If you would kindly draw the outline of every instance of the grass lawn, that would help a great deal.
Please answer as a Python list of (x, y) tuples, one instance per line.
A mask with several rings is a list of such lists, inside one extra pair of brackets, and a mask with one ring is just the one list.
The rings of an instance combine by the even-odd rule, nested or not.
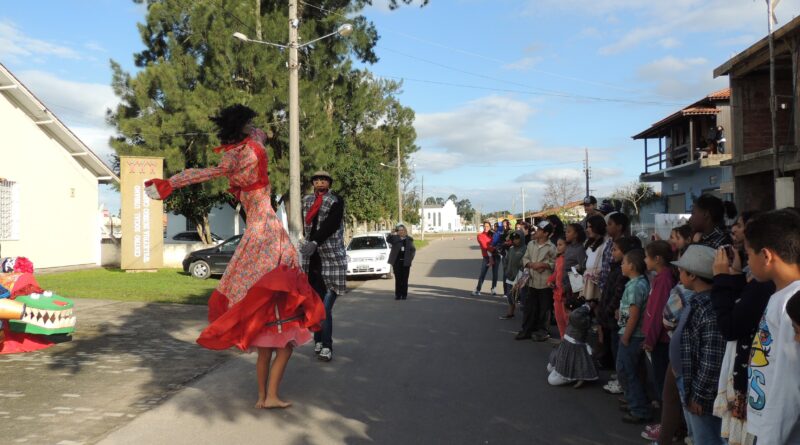
[(127, 273), (118, 269), (93, 269), (88, 270), (38, 275), (36, 278), (41, 287), (67, 297), (91, 298), (117, 300), (191, 304), (206, 304), (208, 298), (219, 282), (219, 278), (210, 278), (206, 280), (200, 280), (184, 274), (181, 269), (162, 269), (154, 273)]
[[(209, 296), (219, 283), (219, 278), (200, 280), (184, 274), (181, 269), (162, 269), (154, 273), (127, 273), (119, 269), (104, 269), (106, 268), (38, 275), (36, 278), (41, 287), (66, 297), (72, 297), (132, 301), (190, 304), (206, 304)], [(429, 244), (429, 240), (414, 240), (415, 247), (420, 250)]]

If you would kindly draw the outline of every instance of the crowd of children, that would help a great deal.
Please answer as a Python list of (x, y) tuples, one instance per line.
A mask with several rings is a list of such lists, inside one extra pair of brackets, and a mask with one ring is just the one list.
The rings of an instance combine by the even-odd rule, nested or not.
[(730, 207), (714, 196), (704, 194), (695, 201), (689, 223), (673, 229), (667, 242), (656, 235), (646, 241), (630, 235), (630, 221), (622, 212), (595, 210), (596, 200), (589, 196), (584, 202), (588, 215), (582, 222), (565, 225), (553, 214), (534, 226), (521, 221), (513, 231), (507, 221), (493, 227), (488, 222), (479, 238), (484, 260), (475, 296), (479, 296), (488, 268), (493, 270), (492, 296), (496, 294), (497, 269), (502, 267), (503, 290), (509, 310), (499, 318), (512, 321), (520, 308), (523, 323), (515, 339), (541, 342), (550, 339), (550, 320), (554, 320), (560, 337), (546, 364), (548, 382), (552, 385), (571, 385), (577, 388), (599, 379), (598, 368), (613, 368), (612, 378), (602, 387), (608, 393), (617, 394), (623, 422), (647, 425), (641, 435), (655, 444), (667, 445), (685, 437), (688, 444), (800, 444), (800, 212), (795, 209), (731, 214)]

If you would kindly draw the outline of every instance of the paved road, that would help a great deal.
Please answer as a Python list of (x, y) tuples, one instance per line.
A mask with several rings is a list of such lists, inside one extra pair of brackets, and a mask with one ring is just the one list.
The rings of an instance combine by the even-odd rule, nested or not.
[(255, 410), (255, 356), (240, 354), (162, 403), (106, 437), (101, 444), (182, 444), (217, 443), (322, 444), (615, 444), (642, 443), (637, 427), (621, 424), (616, 402), (595, 384), (580, 389), (548, 387), (544, 367), (552, 344), (512, 340), (517, 323), (497, 320), (504, 307), (500, 298), (469, 296), (479, 264), (479, 253), (470, 240), (437, 240), (420, 252), (412, 270), (410, 295), (408, 301), (393, 301), (393, 281), (372, 280), (337, 301), (334, 362), (326, 363), (315, 361), (310, 345), (298, 349), (291, 361), (282, 389), (284, 397), (296, 405), (285, 411)]

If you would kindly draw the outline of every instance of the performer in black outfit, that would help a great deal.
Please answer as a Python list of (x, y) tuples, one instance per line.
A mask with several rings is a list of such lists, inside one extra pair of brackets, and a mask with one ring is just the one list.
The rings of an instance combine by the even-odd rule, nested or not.
[(388, 238), (388, 242), (392, 245), (388, 263), (392, 265), (395, 276), (395, 300), (403, 300), (407, 299), (408, 289), (408, 281), (411, 265), (415, 255), (415, 248), (413, 240), (407, 233), (405, 225), (399, 224)]

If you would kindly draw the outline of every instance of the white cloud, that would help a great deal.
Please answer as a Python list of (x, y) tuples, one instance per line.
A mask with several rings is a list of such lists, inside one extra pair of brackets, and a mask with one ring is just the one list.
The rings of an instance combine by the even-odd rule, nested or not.
[(24, 58), (32, 58), (46, 56), (53, 56), (65, 59), (80, 59), (84, 58), (78, 52), (71, 48), (42, 40), (32, 38), (26, 35), (13, 23), (6, 20), (0, 21), (0, 59), (7, 59), (16, 60)]
[[(664, 43), (671, 44), (676, 43), (669, 40), (677, 33), (685, 39), (694, 34), (702, 34), (702, 38), (708, 39), (710, 35), (734, 32), (741, 32), (763, 36), (766, 32), (766, 6), (763, 1), (697, 0), (650, 1), (634, 0), (528, 0), (529, 11), (544, 14), (556, 11), (589, 16), (611, 18), (617, 13), (630, 15), (638, 26), (624, 29), (613, 41), (600, 48), (600, 54), (611, 55), (626, 51), (641, 45), (656, 44), (665, 47)], [(788, 22), (800, 12), (800, 0), (782, 0), (776, 11), (779, 21), (779, 26)]]
[(687, 58), (677, 58), (673, 56), (667, 56), (644, 65), (637, 70), (636, 77), (641, 81), (652, 84), (659, 95), (678, 100), (695, 101), (716, 90), (723, 88), (727, 85), (727, 79), (723, 77), (714, 79), (711, 73), (714, 67), (703, 57)]
[(514, 62), (507, 64), (503, 66), (504, 69), (513, 70), (524, 71), (528, 70), (543, 60), (542, 57), (532, 56), (526, 56)]
[(119, 100), (108, 85), (71, 81), (60, 78), (50, 73), (34, 70), (19, 72), (15, 74), (27, 88), (53, 112), (80, 139), (107, 164), (111, 165), (111, 156), (114, 152), (108, 144), (108, 140), (116, 131), (105, 122), (105, 113), (108, 108), (115, 108)]
[(671, 49), (680, 46), (681, 44), (680, 40), (677, 39), (673, 37), (666, 37), (661, 39), (660, 39), (658, 43), (663, 48), (667, 49)]
[(540, 170), (528, 173), (519, 176), (514, 180), (517, 182), (523, 182), (527, 184), (531, 183), (536, 184), (542, 184), (549, 180), (562, 178), (573, 179), (580, 179), (584, 177), (584, 173), (580, 170), (576, 169), (562, 168), (552, 169)]
[(524, 131), (535, 110), (526, 102), (503, 96), (488, 96), (470, 102), (452, 111), (436, 113), (421, 113), (416, 115), (415, 126), (422, 150), (415, 155), (417, 159), (427, 161), (430, 165), (420, 161), (420, 167), (425, 169), (450, 168), (471, 164), (480, 165), (506, 160), (510, 157), (540, 158), (551, 160), (574, 160), (578, 155), (571, 150), (559, 150), (555, 152), (538, 146)]
[(114, 94), (110, 85), (72, 81), (63, 79), (47, 72), (35, 70), (16, 72), (17, 77), (62, 120), (69, 124), (78, 124), (96, 127), (104, 127), (106, 109), (115, 107), (119, 100)]

